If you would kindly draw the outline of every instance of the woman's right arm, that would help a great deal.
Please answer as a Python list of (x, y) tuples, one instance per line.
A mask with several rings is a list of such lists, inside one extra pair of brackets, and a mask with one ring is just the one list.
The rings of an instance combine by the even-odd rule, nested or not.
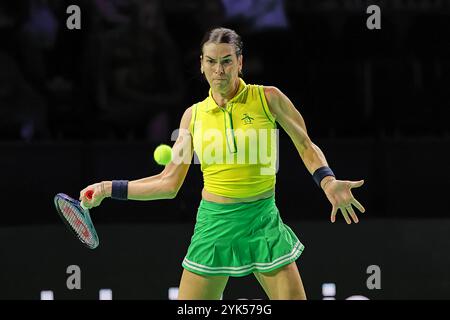
[[(184, 113), (181, 120), (180, 125), (179, 135), (172, 148), (173, 159), (170, 163), (166, 165), (163, 171), (159, 174), (137, 180), (129, 181), (128, 186), (128, 199), (141, 201), (163, 199), (172, 199), (176, 196), (184, 181), (191, 163), (193, 152), (192, 138), (189, 129), (189, 124), (191, 119), (192, 107), (189, 107)], [(112, 181), (102, 181), (104, 182), (94, 184), (87, 187), (80, 192), (80, 200), (89, 208), (98, 206), (104, 198), (111, 196)], [(88, 189), (93, 189), (94, 193), (91, 200), (87, 199), (84, 195)]]

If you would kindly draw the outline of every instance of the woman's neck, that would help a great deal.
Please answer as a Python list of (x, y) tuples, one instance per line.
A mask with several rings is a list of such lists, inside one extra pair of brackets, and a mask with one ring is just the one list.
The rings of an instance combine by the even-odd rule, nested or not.
[(232, 86), (223, 91), (216, 91), (212, 88), (212, 97), (219, 107), (223, 107), (224, 106), (235, 96), (239, 89), (239, 85), (240, 83), (239, 79), (237, 79)]

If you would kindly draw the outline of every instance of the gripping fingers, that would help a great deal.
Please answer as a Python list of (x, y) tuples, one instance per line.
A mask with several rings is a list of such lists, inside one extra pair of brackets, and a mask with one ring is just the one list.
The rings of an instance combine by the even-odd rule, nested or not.
[(80, 201), (80, 205), (84, 210), (88, 210), (89, 208), (85, 205), (84, 205), (83, 201)]
[(80, 191), (79, 198), (80, 203), (83, 199), (83, 196), (85, 192), (85, 189), (84, 189)]
[(92, 200), (88, 198), (84, 195), (81, 197), (80, 204), (84, 209), (90, 209), (92, 206), (91, 202)]
[(79, 198), (80, 204), (83, 208), (84, 209), (88, 209), (92, 208), (92, 204), (94, 192), (93, 188), (87, 187), (80, 192), (80, 196)]

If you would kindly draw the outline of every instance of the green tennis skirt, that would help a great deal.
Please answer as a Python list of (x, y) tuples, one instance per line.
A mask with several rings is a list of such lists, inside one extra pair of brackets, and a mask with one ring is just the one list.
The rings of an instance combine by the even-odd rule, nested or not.
[(248, 275), (253, 272), (268, 272), (293, 262), (301, 255), (304, 247), (290, 228), (282, 222), (278, 209), (275, 203), (275, 196), (268, 198), (246, 203), (221, 204), (202, 200), (198, 209), (196, 225), (187, 254), (182, 263), (183, 267), (191, 272), (203, 275), (219, 275), (239, 277)]

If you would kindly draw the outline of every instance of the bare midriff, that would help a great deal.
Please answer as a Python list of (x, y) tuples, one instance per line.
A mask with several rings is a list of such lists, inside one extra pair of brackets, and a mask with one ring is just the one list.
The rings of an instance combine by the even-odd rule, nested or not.
[(250, 202), (270, 197), (274, 194), (275, 190), (276, 189), (272, 189), (260, 194), (256, 196), (243, 198), (234, 198), (226, 197), (210, 193), (205, 189), (203, 187), (202, 194), (202, 198), (207, 201), (219, 203), (233, 203)]

